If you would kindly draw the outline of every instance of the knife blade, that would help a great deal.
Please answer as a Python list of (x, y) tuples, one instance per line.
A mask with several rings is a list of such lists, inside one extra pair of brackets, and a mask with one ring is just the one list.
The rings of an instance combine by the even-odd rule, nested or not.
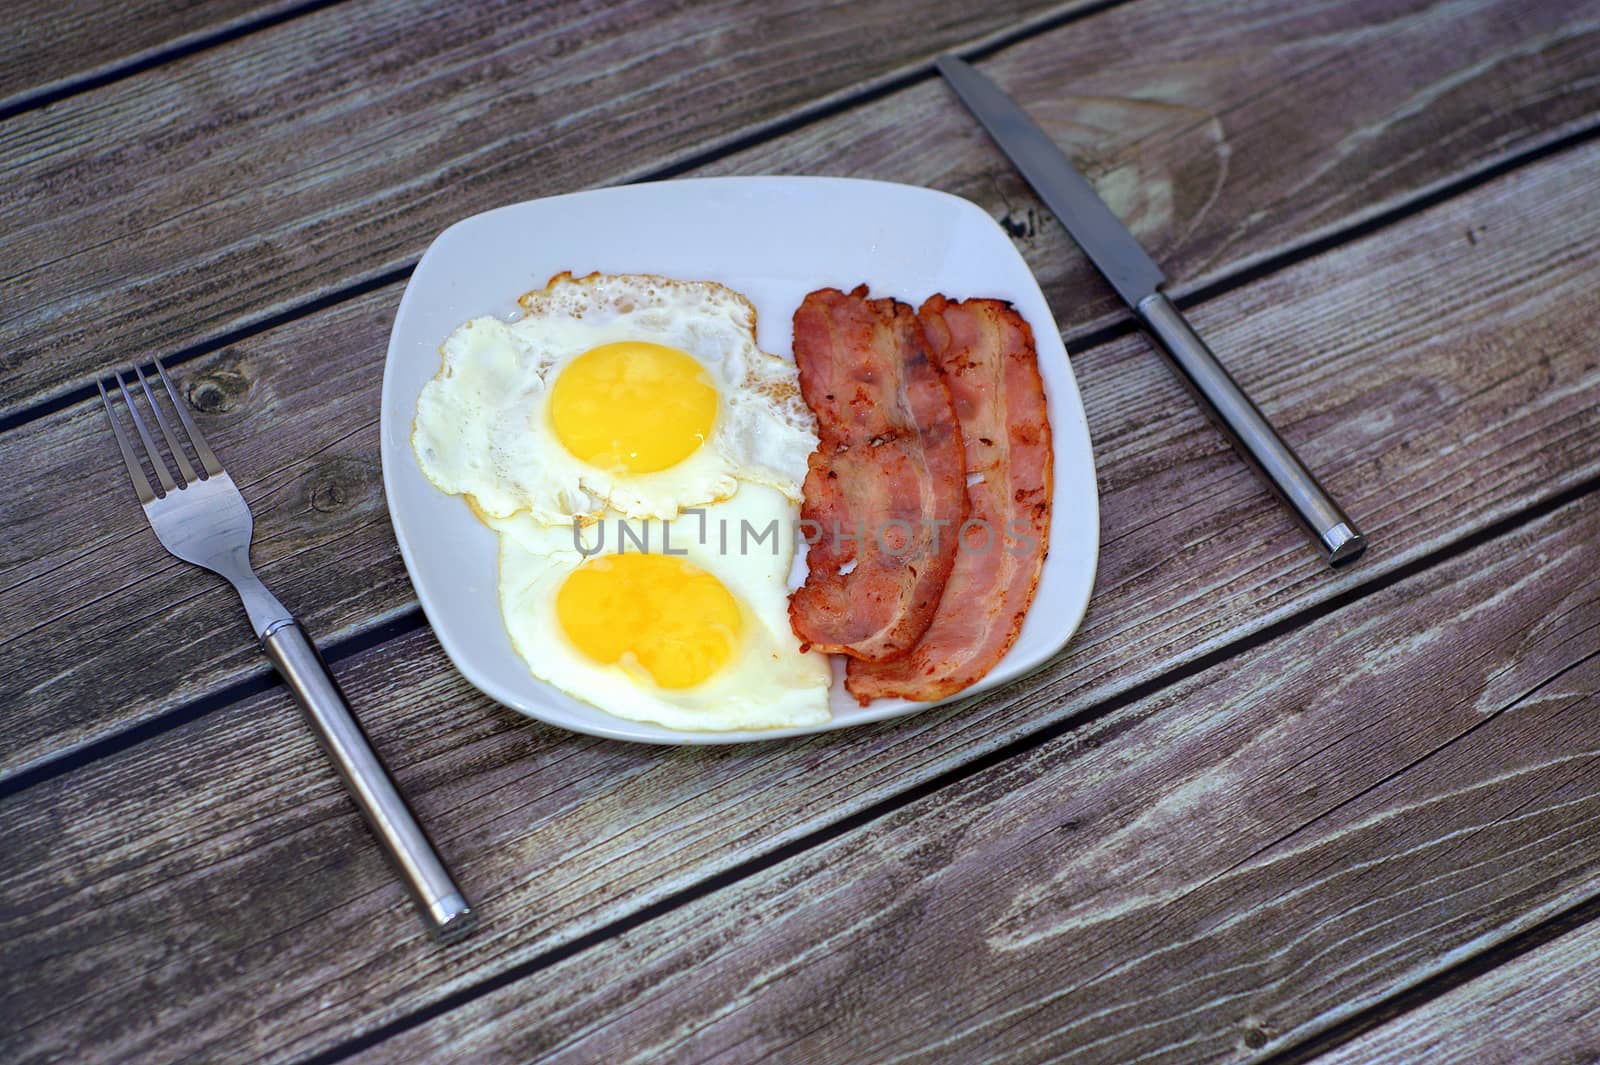
[(1327, 493), (1223, 367), (1161, 288), (1167, 283), (1163, 272), (1046, 133), (1000, 88), (961, 59), (947, 54), (935, 61), (940, 74), (1038, 194), (1101, 273), (1132, 308), (1197, 400), (1273, 491), (1293, 511), (1332, 565), (1343, 564), (1361, 555), (1367, 539)]

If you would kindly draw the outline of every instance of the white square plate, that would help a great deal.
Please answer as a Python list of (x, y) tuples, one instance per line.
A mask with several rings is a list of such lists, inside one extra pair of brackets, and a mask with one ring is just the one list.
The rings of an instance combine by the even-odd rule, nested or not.
[(615, 718), (536, 679), (515, 652), (500, 619), (497, 589), (497, 536), (473, 517), (463, 499), (444, 495), (424, 479), (409, 442), (418, 394), (440, 367), (439, 345), (460, 322), (483, 314), (517, 317), (516, 298), (561, 271), (659, 274), (680, 279), (718, 281), (747, 296), (758, 310), (758, 339), (763, 350), (792, 359), (791, 317), (807, 292), (830, 285), (845, 290), (865, 281), (874, 297), (893, 296), (914, 306), (936, 292), (955, 298), (990, 297), (1010, 300), (1034, 329), (1053, 431), (1055, 488), (1049, 550), (1036, 595), (1017, 642), (999, 665), (960, 699), (994, 687), (1041, 665), (1064, 646), (1083, 617), (1093, 583), (1098, 551), (1097, 488), (1085, 415), (1059, 331), (1035, 279), (1005, 233), (985, 212), (964, 199), (925, 188), (836, 178), (759, 177), (680, 180), (590, 191), (495, 209), (452, 225), (431, 244), (408, 283), (394, 324), (384, 372), (381, 419), (383, 473), (396, 537), (423, 609), (451, 661), (470, 682), (496, 700), (539, 720), (576, 731), (625, 740), (674, 744), (743, 742), (838, 728), (907, 714), (936, 704), (885, 699), (859, 707), (836, 678), (832, 693), (833, 721), (811, 728), (696, 734)]

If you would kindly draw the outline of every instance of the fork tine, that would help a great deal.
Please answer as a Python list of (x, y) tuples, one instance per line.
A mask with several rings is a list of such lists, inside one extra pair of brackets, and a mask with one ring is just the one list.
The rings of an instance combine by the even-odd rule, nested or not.
[(134, 369), (170, 451), (178, 465), (186, 485), (195, 483), (198, 478), (183, 449), (176, 439), (141, 369), (136, 365)]
[(157, 498), (146, 477), (115, 414), (112, 401), (101, 381), (97, 380), (97, 385), (121, 453), (141, 504), (148, 504)]
[(167, 470), (166, 466), (156, 445), (150, 435), (119, 372), (113, 372), (118, 384), (137, 432), (144, 445), (145, 449), (165, 493), (170, 493), (176, 490), (176, 486)]
[(158, 358), (153, 360), (156, 367), (189, 438), (193, 445), (202, 464), (208, 475), (221, 475), (225, 471), (206, 443), (202, 435), (188, 413), (186, 406), (167, 374), (161, 362)]

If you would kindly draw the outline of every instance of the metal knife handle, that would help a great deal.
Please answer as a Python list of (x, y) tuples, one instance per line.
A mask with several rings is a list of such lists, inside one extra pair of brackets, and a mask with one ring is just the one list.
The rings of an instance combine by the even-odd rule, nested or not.
[(265, 652), (289, 686), (372, 829), (393, 860), (413, 896), (431, 933), (450, 942), (475, 928), (475, 915), (351, 712), (347, 702), (322, 657), (297, 623), (291, 619), (271, 626), (261, 637)]
[(1165, 294), (1156, 292), (1139, 301), (1135, 309), (1146, 327), (1157, 340), (1192, 391), (1225, 431), (1238, 451), (1252, 462), (1268, 484), (1294, 511), (1334, 566), (1355, 559), (1366, 547), (1365, 537), (1325, 491), (1235, 382)]

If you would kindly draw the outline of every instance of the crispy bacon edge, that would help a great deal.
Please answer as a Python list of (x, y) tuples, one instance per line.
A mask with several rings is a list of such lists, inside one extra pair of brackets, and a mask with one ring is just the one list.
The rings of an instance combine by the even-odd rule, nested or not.
[(790, 626), (805, 647), (865, 661), (885, 661), (907, 653), (931, 623), (956, 554), (952, 531), (966, 518), (967, 499), (962, 438), (947, 386), (930, 359), (920, 319), (910, 306), (891, 299), (868, 300), (864, 284), (848, 294), (829, 288), (809, 293), (794, 316), (794, 349), (803, 398), (818, 418), (820, 443), (810, 458), (803, 488), (802, 528), (808, 534), (807, 579), (790, 597)]
[[(924, 303), (919, 312), (932, 352), (948, 383), (965, 442), (970, 502), (969, 525), (933, 621), (919, 643), (907, 655), (886, 663), (849, 662), (845, 687), (863, 706), (876, 697), (895, 696), (924, 701), (944, 698), (975, 684), (999, 662), (1015, 641), (1032, 600), (1047, 551), (1052, 493), (1053, 455), (1047, 408), (1032, 332), (1026, 321), (1005, 301), (976, 299), (955, 303), (938, 294)], [(982, 550), (977, 530), (981, 521), (992, 535), (987, 550)]]

